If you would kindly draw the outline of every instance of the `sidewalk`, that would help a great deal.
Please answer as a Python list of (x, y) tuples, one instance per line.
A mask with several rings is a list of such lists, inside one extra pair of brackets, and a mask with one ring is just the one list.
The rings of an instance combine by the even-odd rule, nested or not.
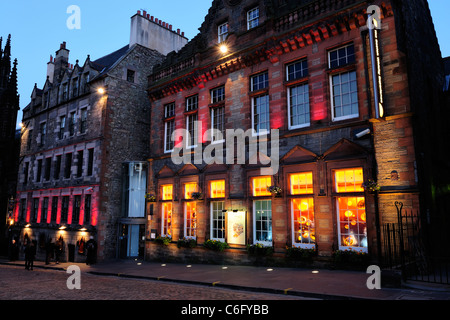
[[(130, 278), (202, 285), (249, 291), (291, 295), (320, 299), (335, 300), (364, 299), (375, 300), (450, 300), (450, 286), (434, 286), (421, 283), (407, 283), (408, 288), (383, 288), (379, 290), (369, 290), (366, 285), (367, 280), (370, 275), (363, 272), (358, 272), (320, 269), (315, 270), (286, 268), (275, 268), (240, 266), (167, 264), (130, 260), (119, 260), (115, 261), (104, 262), (90, 266), (79, 263), (66, 263), (45, 265), (45, 262), (35, 261), (35, 268), (40, 268), (60, 270), (66, 270), (69, 265), (78, 265), (82, 271), (97, 275), (126, 277)], [(17, 265), (24, 266), (24, 261), (9, 262), (5, 260), (0, 260), (0, 264)]]

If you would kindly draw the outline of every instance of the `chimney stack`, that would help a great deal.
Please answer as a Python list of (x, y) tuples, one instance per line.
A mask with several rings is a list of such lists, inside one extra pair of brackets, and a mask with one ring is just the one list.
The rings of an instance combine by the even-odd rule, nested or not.
[(172, 25), (151, 15), (144, 10), (141, 15), (141, 10), (138, 10), (136, 14), (131, 18), (130, 39), (130, 47), (135, 44), (138, 44), (148, 48), (156, 50), (165, 55), (173, 51), (178, 51), (187, 44), (188, 40), (184, 35), (184, 32), (181, 33), (180, 28), (175, 32)]

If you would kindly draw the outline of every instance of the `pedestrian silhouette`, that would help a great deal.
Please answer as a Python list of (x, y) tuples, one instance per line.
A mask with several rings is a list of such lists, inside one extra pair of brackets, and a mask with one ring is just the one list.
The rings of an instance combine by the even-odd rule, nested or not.
[(34, 243), (31, 241), (29, 241), (26, 246), (25, 251), (25, 269), (28, 270), (33, 270), (33, 266), (36, 252), (36, 248)]
[(86, 262), (87, 265), (94, 264), (96, 261), (97, 244), (93, 238), (93, 236), (91, 236), (89, 241), (86, 244), (87, 255)]

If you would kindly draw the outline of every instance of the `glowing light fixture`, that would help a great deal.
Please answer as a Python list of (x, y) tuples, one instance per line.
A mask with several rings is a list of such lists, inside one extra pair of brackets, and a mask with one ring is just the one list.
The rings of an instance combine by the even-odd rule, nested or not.
[(104, 94), (105, 93), (105, 89), (101, 87), (97, 89), (97, 92), (100, 94)]
[(61, 230), (65, 230), (66, 228), (66, 226), (62, 226), (58, 229)]
[(228, 48), (227, 45), (223, 44), (221, 45), (220, 45), (219, 49), (222, 54), (226, 54), (228, 52)]

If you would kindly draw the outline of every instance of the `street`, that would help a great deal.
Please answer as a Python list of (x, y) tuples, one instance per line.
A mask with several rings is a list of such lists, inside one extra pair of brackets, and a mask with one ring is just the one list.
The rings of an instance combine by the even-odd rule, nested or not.
[(81, 275), (81, 289), (68, 290), (67, 281), (70, 275), (64, 271), (36, 268), (32, 271), (25, 270), (22, 266), (14, 266), (0, 265), (0, 300), (307, 300), (300, 297), (248, 292), (219, 288), (171, 283), (139, 279), (133, 279), (94, 275), (82, 271)]

